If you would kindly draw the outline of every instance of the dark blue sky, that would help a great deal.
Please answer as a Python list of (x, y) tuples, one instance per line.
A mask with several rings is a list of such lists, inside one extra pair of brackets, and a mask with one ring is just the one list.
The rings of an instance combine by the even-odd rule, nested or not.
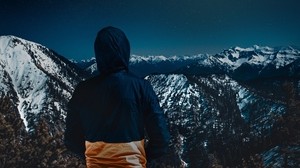
[(300, 0), (146, 0), (49, 0), (0, 0), (0, 35), (13, 35), (42, 44), (56, 51), (65, 57), (79, 60), (89, 58), (94, 56), (93, 49), (93, 43), (98, 30), (109, 25), (115, 26), (121, 28), (127, 35), (131, 44), (132, 50), (131, 54), (146, 55), (190, 55), (202, 53), (207, 53), (214, 54), (233, 46), (249, 47), (253, 45), (281, 46), (292, 45), (300, 46)]

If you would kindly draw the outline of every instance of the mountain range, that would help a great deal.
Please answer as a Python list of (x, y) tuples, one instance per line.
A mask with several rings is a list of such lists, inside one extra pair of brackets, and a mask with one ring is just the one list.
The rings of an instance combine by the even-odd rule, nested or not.
[[(250, 160), (257, 153), (265, 166), (281, 166), (285, 164), (298, 167), (300, 163), (295, 154), (300, 152), (299, 144), (284, 146), (290, 151), (294, 151), (293, 155), (289, 155), (289, 162), (285, 163), (283, 154), (280, 154), (283, 143), (276, 141), (278, 120), (292, 114), (290, 101), (299, 102), (300, 92), (300, 51), (291, 46), (276, 48), (255, 46), (249, 48), (233, 47), (215, 55), (201, 54), (193, 56), (142, 56), (132, 55), (130, 61), (130, 70), (150, 81), (159, 98), (161, 106), (167, 117), (172, 136), (172, 145), (176, 150), (176, 152), (189, 167), (208, 167), (212, 161), (217, 160), (219, 164), (231, 167), (240, 166), (244, 164), (243, 160)], [(41, 118), (46, 119), (53, 133), (63, 131), (67, 104), (77, 84), (81, 81), (98, 74), (95, 59), (80, 61), (71, 61), (42, 45), (13, 36), (0, 36), (0, 84), (1, 94), (11, 99), (18, 111), (28, 132), (34, 131), (35, 125)], [(292, 90), (293, 95), (286, 93)]]
[[(130, 59), (130, 68), (138, 75), (144, 77), (150, 74), (171, 73), (194, 74), (198, 75), (213, 74), (226, 74), (235, 79), (241, 81), (241, 80), (245, 81), (263, 78), (284, 77), (299, 78), (300, 76), (299, 59), (300, 51), (291, 47), (280, 47), (274, 48), (255, 46), (247, 48), (234, 47), (215, 55), (202, 54), (191, 56), (173, 56), (169, 57), (161, 56), (142, 56), (132, 55)], [(89, 60), (83, 60), (75, 63), (81, 68), (91, 74), (97, 74), (96, 58), (92, 58)]]

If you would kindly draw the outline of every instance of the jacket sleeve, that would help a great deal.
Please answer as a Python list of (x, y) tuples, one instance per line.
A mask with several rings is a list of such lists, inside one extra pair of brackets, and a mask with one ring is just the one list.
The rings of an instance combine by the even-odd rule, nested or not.
[(156, 159), (167, 154), (168, 153), (170, 136), (169, 130), (168, 130), (165, 117), (163, 112), (159, 104), (159, 102), (158, 98), (149, 82), (147, 82), (146, 87), (146, 97), (147, 97), (146, 101), (145, 118), (144, 117), (145, 123), (146, 131), (149, 138), (149, 142), (146, 148), (146, 152), (147, 160), (150, 161), (154, 159)]
[(85, 147), (85, 141), (83, 129), (80, 119), (80, 114), (77, 107), (75, 107), (79, 104), (78, 100), (80, 100), (79, 98), (78, 87), (77, 87), (73, 94), (73, 95), (71, 99), (68, 104), (68, 107), (66, 121), (66, 128), (64, 138), (64, 142), (68, 150), (69, 150), (77, 155), (81, 157), (84, 157)]

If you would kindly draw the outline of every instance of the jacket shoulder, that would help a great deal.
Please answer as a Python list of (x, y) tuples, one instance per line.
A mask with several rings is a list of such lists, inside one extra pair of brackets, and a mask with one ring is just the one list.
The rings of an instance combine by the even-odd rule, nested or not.
[(94, 85), (96, 85), (96, 84), (100, 79), (102, 77), (98, 76), (96, 76), (91, 78), (90, 78), (80, 82), (77, 84), (76, 89), (79, 89), (88, 88)]
[(90, 91), (97, 86), (97, 82), (99, 79), (99, 77), (94, 77), (80, 82), (77, 84), (73, 93), (73, 99), (76, 99), (83, 96), (88, 96), (88, 94), (92, 92)]

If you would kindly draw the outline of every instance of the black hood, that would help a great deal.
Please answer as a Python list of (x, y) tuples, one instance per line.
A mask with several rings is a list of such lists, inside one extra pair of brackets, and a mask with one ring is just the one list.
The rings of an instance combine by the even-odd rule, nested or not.
[(119, 71), (120, 70), (128, 70), (129, 59), (130, 55), (130, 45), (128, 40), (126, 36), (123, 31), (117, 28), (113, 27), (106, 27), (104, 28), (98, 32), (94, 45), (95, 54), (98, 70), (99, 71), (101, 75), (103, 75)]

